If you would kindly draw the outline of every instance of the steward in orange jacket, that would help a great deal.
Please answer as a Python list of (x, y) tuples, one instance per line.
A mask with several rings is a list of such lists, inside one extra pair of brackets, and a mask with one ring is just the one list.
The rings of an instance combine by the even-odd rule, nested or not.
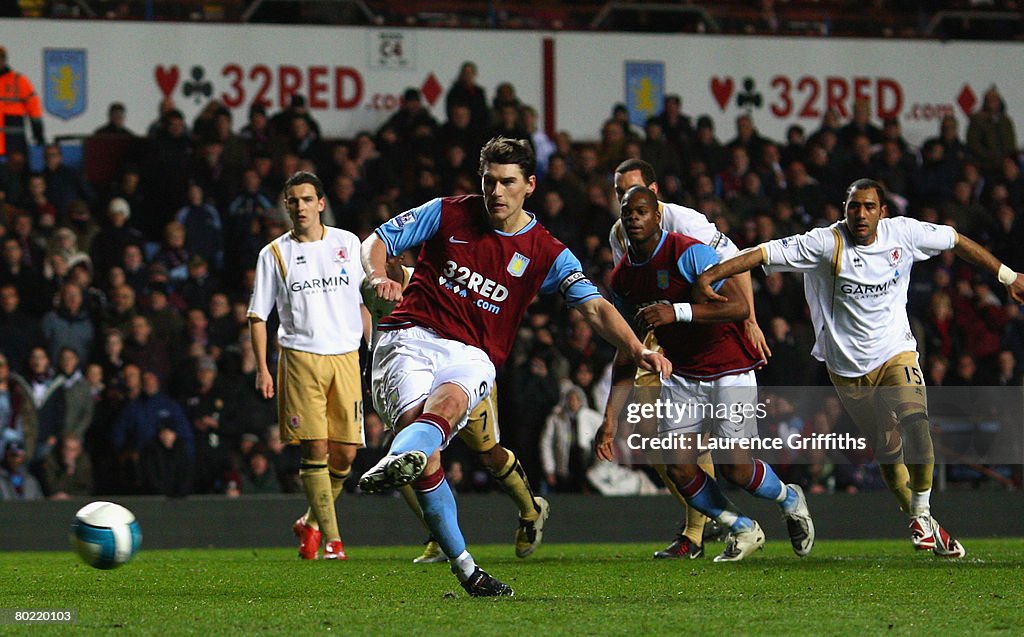
[(6, 50), (0, 46), (0, 157), (6, 157), (9, 149), (19, 149), (27, 153), (27, 147), (24, 118), (29, 117), (34, 142), (38, 145), (44, 145), (44, 138), (41, 102), (30, 80), (23, 75), (11, 69), (7, 64)]

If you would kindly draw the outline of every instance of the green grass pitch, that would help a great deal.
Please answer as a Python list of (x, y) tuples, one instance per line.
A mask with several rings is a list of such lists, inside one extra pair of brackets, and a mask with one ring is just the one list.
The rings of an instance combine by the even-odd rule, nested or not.
[[(349, 547), (349, 562), (300, 562), (292, 549), (141, 551), (131, 563), (110, 572), (86, 567), (70, 552), (2, 554), (0, 608), (77, 608), (79, 621), (73, 625), (0, 625), (0, 634), (61, 634), (338, 635), (642, 635), (665, 634), (737, 635), (1020, 634), (1024, 631), (1024, 539), (966, 539), (967, 559), (953, 562), (911, 552), (909, 541), (820, 541), (809, 558), (797, 559), (785, 542), (769, 542), (765, 550), (738, 564), (714, 564), (712, 560), (658, 561), (651, 559), (655, 544), (546, 544), (530, 559), (516, 560), (509, 545), (471, 547), (480, 565), (516, 588), (515, 598), (472, 599), (465, 595), (445, 565), (415, 565), (410, 562), (421, 547)], [(710, 544), (710, 554), (720, 553), (723, 544)]]

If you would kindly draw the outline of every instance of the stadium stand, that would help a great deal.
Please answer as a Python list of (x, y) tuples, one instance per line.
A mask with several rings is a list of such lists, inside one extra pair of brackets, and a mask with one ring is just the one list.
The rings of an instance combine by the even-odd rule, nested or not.
[[(217, 128), (217, 104), (190, 123), (170, 109), (146, 131), (56, 140), (65, 157), (61, 166), (14, 154), (0, 168), (0, 222), (5, 230), (0, 268), (0, 348), (10, 361), (10, 377), (0, 370), (0, 392), (31, 393), (34, 383), (85, 379), (93, 416), (84, 438), (95, 474), (94, 494), (144, 494), (141, 441), (126, 435), (128, 409), (143, 409), (152, 396), (138, 372), (160, 371), (164, 394), (177, 401), (195, 431), (196, 449), (151, 448), (191, 467), (203, 493), (235, 495), (255, 480), (248, 458), (254, 451), (269, 456), (281, 491), (297, 491), (298, 457), (275, 436), (274, 408), (253, 391), (254, 364), (244, 316), (256, 254), (266, 241), (284, 231), (285, 218), (275, 204), (284, 178), (297, 167), (313, 169), (325, 179), (332, 222), (364, 237), (383, 221), (434, 196), (477, 189), (471, 143), (441, 144), (451, 132), (441, 121), (423, 138), (405, 137), (391, 125), (353, 139), (319, 139), (312, 116), (281, 111), (268, 113), (272, 127), (296, 116), (310, 121), (300, 137), (290, 125), (264, 133), (242, 123)], [(808, 131), (807, 139), (710, 142), (701, 135), (701, 118), (694, 112), (695, 129), (666, 147), (624, 128), (616, 142), (581, 143), (562, 138), (530, 206), (577, 253), (593, 280), (604, 286), (611, 268), (606, 232), (617, 212), (608, 179), (612, 168), (630, 152), (674, 167), (660, 175), (663, 197), (702, 210), (742, 247), (832, 221), (840, 211), (832, 204), (853, 175), (882, 179), (894, 194), (893, 207), (919, 218), (956, 224), (1018, 271), (1024, 268), (1024, 181), (1017, 139), (1003, 139), (1011, 150), (989, 165), (970, 130), (911, 148), (887, 122), (873, 122), (885, 137), (860, 154), (858, 135), (836, 143), (826, 131)], [(914, 269), (909, 305), (930, 386), (1020, 386), (1024, 365), (1024, 318), (995, 281), (941, 256)], [(607, 346), (543, 299), (530, 310), (512, 359), (499, 380), (506, 440), (518, 452), (529, 475), (541, 477), (539, 443), (544, 424), (560, 393), (536, 389), (573, 383), (585, 390), (593, 408), (602, 409), (601, 378), (612, 355)], [(854, 11), (848, 2), (701, 3), (722, 32), (920, 37), (938, 14), (937, 3), (878, 2)], [(475, 2), (365, 3), (382, 24), (610, 29), (620, 25), (596, 21), (603, 3), (528, 2), (492, 15)], [(828, 385), (822, 369), (807, 354), (812, 336), (797, 280), (787, 275), (756, 278), (757, 311), (776, 357), (760, 383)], [(76, 282), (85, 298), (68, 320), (92, 321), (92, 355), (74, 372), (30, 372), (25, 364), (26, 343), (49, 345), (41, 324), (63, 282)], [(20, 3), (20, 14), (83, 18), (240, 21), (250, 2), (91, 2)], [(882, 486), (871, 464), (824, 458), (819, 463), (790, 465), (787, 478), (817, 492), (874, 490)], [(198, 185), (222, 220), (223, 262), (203, 255), (204, 238), (173, 223), (187, 207), (186, 191)], [(1021, 488), (1021, 467), (961, 465), (946, 467), (948, 484)], [(827, 401), (810, 409), (771, 413), (765, 427), (831, 430), (842, 425), (841, 411)], [(493, 488), (468, 451), (456, 444), (447, 452), (448, 464), (462, 466), (460, 491), (487, 491)], [(194, 373), (212, 359), (217, 371), (216, 397), (199, 395)], [(747, 144), (750, 165), (738, 168), (725, 162), (725, 149)], [(54, 439), (32, 459), (38, 471), (46, 464), (45, 448), (59, 464), (62, 447)], [(376, 431), (361, 463), (370, 467), (381, 443)], [(595, 136), (622, 124), (594, 121)], [(73, 242), (58, 242), (61, 227), (73, 230)], [(73, 192), (69, 205), (58, 211), (53, 201)], [(577, 476), (578, 489), (594, 491), (584, 476)], [(941, 9), (960, 10), (959, 3), (949, 2)]]

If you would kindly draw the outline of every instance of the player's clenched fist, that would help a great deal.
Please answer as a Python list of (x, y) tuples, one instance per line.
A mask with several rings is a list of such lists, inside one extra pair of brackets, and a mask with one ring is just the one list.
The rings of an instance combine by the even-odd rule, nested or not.
[(402, 284), (391, 279), (385, 276), (375, 276), (371, 278), (370, 282), (379, 298), (388, 302), (397, 302), (401, 300), (402, 296)]

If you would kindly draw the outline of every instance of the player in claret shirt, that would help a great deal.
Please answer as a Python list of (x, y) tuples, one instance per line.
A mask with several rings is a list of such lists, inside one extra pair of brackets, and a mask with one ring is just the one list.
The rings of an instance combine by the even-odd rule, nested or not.
[[(810, 553), (814, 542), (814, 527), (800, 486), (783, 484), (769, 465), (752, 457), (748, 448), (732, 442), (757, 438), (756, 408), (757, 392), (754, 370), (765, 364), (758, 350), (744, 337), (742, 323), (749, 316), (749, 307), (735, 280), (725, 281), (721, 287), (732, 299), (725, 303), (692, 304), (691, 286), (699, 274), (719, 261), (716, 250), (692, 237), (661, 229), (661, 209), (655, 192), (639, 184), (627, 190), (621, 201), (621, 224), (629, 240), (629, 248), (613, 270), (611, 286), (616, 304), (625, 316), (634, 317), (639, 333), (651, 331), (673, 366), (673, 374), (661, 383), (659, 403), (684, 409), (667, 411), (659, 417), (658, 432), (662, 438), (679, 440), (665, 455), (668, 476), (690, 505), (730, 530), (725, 551), (715, 558), (715, 562), (740, 561), (764, 545), (765, 536), (757, 522), (742, 514), (698, 463), (699, 438), (703, 433), (724, 442), (718, 456), (720, 472), (731, 482), (758, 497), (778, 502), (795, 552), (802, 557)], [(618, 355), (613, 372), (613, 386), (606, 413), (619, 414), (625, 405), (626, 388), (631, 387), (635, 367)], [(599, 459), (613, 460), (617, 421), (607, 418), (596, 436), (595, 445)]]
[(912, 265), (947, 250), (995, 274), (1015, 302), (1024, 302), (1024, 279), (971, 239), (958, 234), (952, 227), (921, 222), (907, 217), (888, 218), (884, 186), (870, 179), (858, 179), (848, 187), (844, 204), (845, 218), (829, 227), (765, 243), (745, 251), (702, 273), (696, 285), (699, 296), (719, 301), (727, 298), (712, 291), (712, 282), (763, 264), (766, 270), (803, 272), (805, 293), (817, 339), (811, 355), (825, 363), (842, 402), (874, 450), (884, 480), (908, 518), (912, 545), (919, 550), (932, 550), (936, 556), (957, 558), (966, 555), (963, 546), (943, 529), (929, 513), (934, 461), (925, 389), (914, 338), (905, 309)]
[[(569, 306), (580, 311), (586, 321), (637, 365), (666, 375), (671, 369), (665, 357), (644, 348), (628, 326), (583, 273), (578, 259), (523, 208), (526, 197), (535, 190), (535, 157), (529, 142), (495, 137), (481, 151), (480, 170), (483, 195), (440, 198), (400, 214), (379, 227), (362, 245), (362, 265), (378, 296), (386, 301), (401, 300), (393, 313), (379, 322), (381, 336), (374, 353), (371, 381), (375, 408), (397, 433), (386, 457), (359, 480), (362, 490), (373, 492), (412, 483), (434, 537), (450, 558), (452, 570), (470, 596), (512, 595), (512, 588), (480, 570), (467, 550), (458, 522), (455, 500), (440, 463), (440, 450), (465, 423), (467, 414), (489, 395), (497, 370), (508, 356), (525, 310), (537, 293), (561, 293)], [(386, 276), (386, 258), (421, 244), (413, 278), (403, 292), (400, 284)]]
[[(713, 248), (722, 261), (737, 253), (737, 246), (725, 235), (702, 212), (673, 203), (659, 201), (658, 208), (661, 215), (661, 229), (690, 236)], [(666, 465), (656, 462), (653, 466), (663, 482), (684, 509), (683, 521), (675, 538), (667, 547), (654, 553), (656, 559), (685, 558), (690, 559), (704, 557), (703, 545), (706, 517), (688, 505), (667, 473)], [(616, 196), (620, 203), (629, 187), (642, 184), (657, 195), (659, 188), (654, 167), (648, 162), (638, 159), (627, 159), (616, 167), (613, 180)], [(752, 311), (743, 322), (744, 334), (764, 360), (771, 356), (771, 351), (756, 320), (750, 273), (743, 273), (735, 278)], [(613, 224), (609, 236), (609, 243), (613, 257), (613, 264), (617, 264), (628, 249), (629, 240), (620, 218)], [(639, 369), (634, 383), (639, 393), (658, 393), (661, 380), (655, 375)], [(712, 480), (715, 476), (711, 451), (700, 452), (697, 462)], [(657, 341), (652, 332), (644, 337), (644, 344), (657, 351)]]
[[(457, 433), (460, 439), (473, 452), (495, 481), (519, 509), (519, 518), (515, 536), (515, 555), (524, 559), (533, 554), (542, 542), (544, 526), (551, 508), (545, 498), (534, 495), (525, 471), (514, 452), (501, 444), (501, 428), (499, 423), (497, 405), (497, 387), (493, 387), (490, 395), (479, 403), (468, 415), (466, 425)], [(374, 325), (374, 346), (379, 335), (377, 324), (395, 309), (396, 302), (386, 302), (379, 298), (367, 279), (363, 279), (363, 298)], [(433, 563), (448, 562), (448, 557), (440, 547), (436, 539), (430, 536), (425, 544), (422, 554), (413, 559), (413, 563)], [(388, 259), (386, 268), (389, 277), (404, 288), (411, 280), (413, 268), (402, 265), (399, 256)], [(401, 496), (422, 522), (426, 525), (422, 511), (411, 484), (400, 487)]]

